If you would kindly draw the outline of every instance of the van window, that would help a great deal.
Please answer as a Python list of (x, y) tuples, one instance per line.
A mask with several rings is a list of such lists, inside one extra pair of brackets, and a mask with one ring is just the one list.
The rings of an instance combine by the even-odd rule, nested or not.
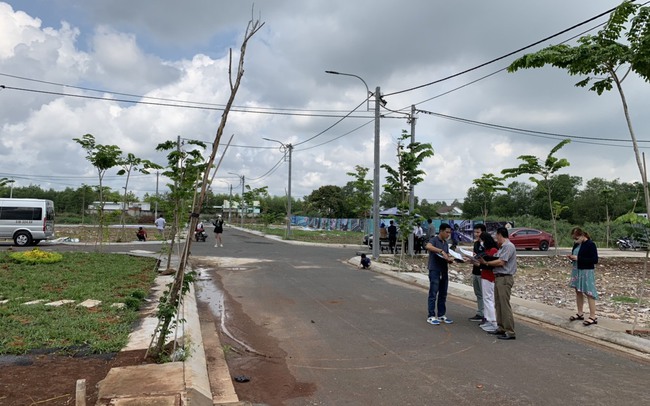
[(0, 210), (0, 220), (42, 220), (42, 208), (20, 207), (2, 207)]

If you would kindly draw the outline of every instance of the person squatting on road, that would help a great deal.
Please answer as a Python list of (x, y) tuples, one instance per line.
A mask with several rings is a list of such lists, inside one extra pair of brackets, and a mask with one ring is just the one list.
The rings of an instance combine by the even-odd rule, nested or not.
[(495, 302), (497, 325), (497, 330), (488, 333), (497, 335), (497, 339), (508, 340), (512, 340), (516, 339), (516, 334), (514, 328), (514, 319), (510, 300), (515, 274), (517, 269), (516, 258), (516, 248), (508, 238), (508, 229), (504, 227), (499, 227), (496, 232), (496, 238), (499, 249), (496, 255), (499, 258), (486, 261), (485, 259), (479, 258), (480, 264), (494, 267), (495, 283)]
[(448, 265), (454, 261), (449, 255), (449, 248), (447, 241), (451, 232), (451, 227), (446, 223), (442, 223), (439, 228), (439, 233), (430, 240), (425, 247), (429, 254), (428, 266), (430, 284), (428, 298), (428, 314), (427, 323), (434, 325), (440, 325), (442, 321), (448, 325), (454, 321), (446, 317), (446, 301), (449, 281), (448, 270)]
[(214, 225), (215, 240), (216, 240), (214, 248), (215, 247), (223, 247), (222, 240), (223, 228), (224, 222), (221, 215), (218, 215), (217, 219), (211, 223)]
[[(578, 227), (574, 227), (571, 233), (574, 243), (572, 250), (572, 254), (567, 256), (572, 262), (572, 272), (569, 286), (575, 290), (576, 296), (577, 311), (576, 315), (570, 317), (570, 321), (583, 320), (584, 326), (590, 326), (597, 323), (596, 310), (596, 302), (598, 295), (595, 284), (595, 266), (598, 262), (598, 254), (596, 245), (590, 238), (589, 234)], [(587, 298), (589, 309), (589, 316), (587, 320), (584, 320), (583, 306), (585, 295)]]
[(370, 258), (367, 257), (366, 254), (361, 254), (359, 268), (368, 269), (370, 268), (371, 262)]
[[(470, 321), (483, 322), (485, 321), (484, 314), (484, 303), (482, 293), (481, 271), (479, 263), (473, 263), (472, 270), (472, 284), (477, 303), (477, 310), (475, 315), (469, 318)], [(484, 249), (479, 238), (482, 233), (486, 231), (486, 228), (484, 224), (475, 224), (473, 229), (474, 233), (474, 242), (473, 251), (476, 258), (484, 252)]]

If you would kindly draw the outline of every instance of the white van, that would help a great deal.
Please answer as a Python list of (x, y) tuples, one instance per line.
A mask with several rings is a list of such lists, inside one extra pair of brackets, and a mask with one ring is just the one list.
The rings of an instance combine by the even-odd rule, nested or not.
[(42, 240), (49, 239), (54, 236), (54, 205), (51, 200), (35, 199), (24, 199), (0, 198), (0, 239), (13, 239), (15, 245), (19, 246), (36, 245)]

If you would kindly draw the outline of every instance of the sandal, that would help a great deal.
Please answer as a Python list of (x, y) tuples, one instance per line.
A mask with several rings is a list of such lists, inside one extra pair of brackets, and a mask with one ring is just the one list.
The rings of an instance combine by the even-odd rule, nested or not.
[(577, 314), (577, 312), (575, 316), (572, 316), (568, 319), (571, 321), (584, 320), (584, 314)]
[(590, 326), (598, 323), (597, 321), (597, 317), (595, 318), (590, 317), (582, 323), (584, 324), (582, 325), (586, 326)]

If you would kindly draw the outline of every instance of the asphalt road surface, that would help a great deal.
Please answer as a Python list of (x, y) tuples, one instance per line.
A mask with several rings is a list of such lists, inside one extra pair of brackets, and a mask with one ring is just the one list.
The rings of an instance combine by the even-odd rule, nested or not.
[[(438, 404), (473, 405), (585, 404), (596, 405), (633, 405), (650, 404), (650, 366), (646, 361), (527, 323), (520, 318), (516, 319), (517, 341), (503, 341), (486, 334), (467, 318), (474, 314), (472, 304), (453, 298), (449, 298), (447, 315), (455, 320), (455, 324), (435, 326), (426, 323), (427, 291), (385, 276), (357, 269), (344, 262), (355, 255), (355, 248), (333, 248), (293, 245), (271, 240), (226, 228), (223, 248), (214, 248), (212, 238), (206, 243), (193, 244), (193, 255), (217, 258), (223, 265), (219, 269), (202, 272), (204, 288), (223, 290), (228, 329), (239, 340), (272, 361), (277, 371), (285, 369), (295, 379), (281, 387), (271, 385), (272, 377), (252, 375), (250, 383), (238, 384), (237, 389), (257, 384), (275, 393), (266, 398), (268, 403), (292, 405), (434, 405)], [(242, 364), (235, 366), (253, 374), (270, 370)], [(211, 300), (217, 296), (205, 295), (202, 300)], [(207, 303), (214, 310), (221, 304)]]
[[(425, 290), (370, 271), (358, 270), (345, 262), (355, 255), (356, 249), (291, 245), (227, 228), (224, 234), (224, 248), (215, 248), (212, 233), (208, 242), (192, 244), (193, 257), (217, 260), (224, 265), (214, 270), (205, 270), (199, 282), (205, 292), (221, 291), (222, 295), (203, 294), (204, 307), (218, 311), (222, 300), (228, 318), (225, 324), (243, 354), (242, 361), (233, 367), (249, 372), (251, 382), (236, 385), (236, 390), (254, 394), (261, 403), (295, 405), (426, 405), (449, 404), (524, 405), (535, 404), (553, 405), (582, 403), (592, 405), (650, 405), (650, 366), (646, 361), (540, 327), (516, 317), (517, 341), (502, 341), (486, 334), (467, 318), (474, 314), (472, 304), (449, 297), (447, 315), (456, 321), (450, 325), (431, 326), (425, 322), (427, 295)], [(101, 248), (106, 252), (123, 252), (135, 249), (158, 251), (160, 245), (135, 244), (131, 245), (107, 245)], [(62, 251), (95, 251), (93, 246), (45, 245), (41, 248)]]

